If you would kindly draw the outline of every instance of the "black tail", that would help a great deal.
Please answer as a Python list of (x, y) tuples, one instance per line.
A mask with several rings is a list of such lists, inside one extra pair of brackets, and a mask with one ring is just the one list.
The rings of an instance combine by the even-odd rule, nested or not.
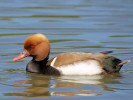
[(103, 52), (99, 52), (105, 54), (113, 53), (113, 51), (107, 51)]
[(117, 58), (112, 56), (109, 56), (102, 61), (104, 62), (102, 62), (104, 67), (102, 68), (106, 71), (104, 72), (111, 73), (119, 72), (122, 66), (125, 64), (130, 62), (130, 60), (121, 61), (121, 60)]

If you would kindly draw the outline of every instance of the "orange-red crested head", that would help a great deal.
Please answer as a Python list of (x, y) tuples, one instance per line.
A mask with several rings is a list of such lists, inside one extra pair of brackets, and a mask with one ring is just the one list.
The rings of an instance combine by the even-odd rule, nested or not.
[(27, 56), (33, 56), (35, 61), (40, 61), (46, 58), (48, 55), (50, 51), (50, 45), (48, 39), (42, 34), (39, 33), (31, 36), (30, 36), (27, 38), (26, 39), (24, 43), (24, 50), (20, 55), (20, 56), (13, 59), (13, 61), (16, 61), (23, 58)]

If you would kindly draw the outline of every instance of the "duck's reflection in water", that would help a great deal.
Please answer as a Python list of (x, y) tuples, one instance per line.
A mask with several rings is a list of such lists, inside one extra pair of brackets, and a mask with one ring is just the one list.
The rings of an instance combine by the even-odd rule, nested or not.
[(23, 97), (36, 98), (41, 98), (48, 97), (50, 96), (50, 92), (46, 89), (49, 88), (49, 83), (50, 85), (49, 79), (50, 81), (50, 76), (46, 76), (38, 74), (27, 74), (27, 76), (28, 80), (12, 81), (14, 82), (13, 86), (19, 88), (21, 89), (19, 90), (23, 90), (24, 87), (25, 91), (20, 92), (4, 93), (5, 96), (19, 96)]
[[(26, 90), (22, 92), (9, 93), (5, 93), (4, 95), (9, 96), (18, 96), (34, 98), (42, 98), (52, 96), (95, 96), (104, 95), (100, 93), (99, 94), (99, 88), (101, 88), (100, 90), (113, 91), (108, 87), (104, 84), (108, 84), (108, 80), (111, 81), (112, 79), (112, 83), (115, 84), (115, 83), (120, 84), (120, 82), (119, 81), (115, 81), (114, 78), (110, 77), (106, 77), (102, 75), (88, 76), (54, 76), (46, 76), (38, 74), (27, 74), (29, 80), (14, 81), (14, 86), (20, 88), (25, 88)], [(87, 85), (92, 88), (82, 88), (83, 85)], [(92, 89), (93, 87), (94, 86), (97, 88)]]
[[(107, 76), (101, 75), (85, 76), (65, 76), (57, 77), (56, 80), (56, 84), (51, 85), (51, 87), (55, 88), (70, 87), (82, 87), (84, 85), (89, 85), (91, 86), (88, 86), (92, 88), (87, 88), (83, 89), (85, 88), (80, 89), (82, 88), (78, 89), (80, 88), (76, 89), (77, 88), (72, 89), (76, 92), (53, 92), (52, 95), (61, 96), (95, 96), (104, 95), (100, 93), (99, 94), (99, 88), (101, 88), (100, 90), (109, 91), (113, 91), (113, 89), (110, 89), (112, 88), (106, 86), (105, 84), (122, 84), (119, 81), (115, 80), (116, 78), (120, 77), (120, 74), (114, 74), (116, 75), (111, 75)], [(93, 89), (93, 86), (97, 87)]]
[[(104, 78), (103, 77), (102, 75), (97, 75), (93, 76), (62, 76), (55, 79), (57, 80), (55, 85), (54, 83), (51, 87), (57, 88), (66, 87), (81, 87), (83, 85), (87, 84), (92, 85), (96, 85), (101, 84), (100, 79)], [(78, 89), (74, 88), (73, 90), (76, 92), (53, 92), (52, 95), (61, 96), (96, 96), (101, 95), (103, 94), (96, 93), (92, 93), (98, 91), (98, 90), (82, 89)]]

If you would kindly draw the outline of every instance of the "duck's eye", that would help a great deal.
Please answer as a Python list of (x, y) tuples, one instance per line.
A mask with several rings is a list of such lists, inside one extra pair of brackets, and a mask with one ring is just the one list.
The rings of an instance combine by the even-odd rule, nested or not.
[(33, 43), (30, 47), (32, 48), (36, 46), (34, 45)]

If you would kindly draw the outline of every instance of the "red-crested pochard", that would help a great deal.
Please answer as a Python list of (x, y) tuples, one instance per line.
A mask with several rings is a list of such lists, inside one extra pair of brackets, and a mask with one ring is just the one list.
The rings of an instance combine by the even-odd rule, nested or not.
[(20, 55), (12, 60), (15, 61), (16, 61), (26, 57), (29, 56), (33, 57), (33, 59), (27, 64), (26, 71), (36, 73), (41, 73), (49, 75), (93, 75), (105, 73), (110, 73), (119, 72), (123, 64), (130, 62), (130, 60), (122, 61), (119, 59), (112, 56), (110, 56), (106, 55), (113, 52), (111, 51), (96, 53), (92, 53), (76, 52), (62, 53), (54, 57), (50, 60), (49, 61), (50, 45), (49, 40), (42, 34), (38, 33), (27, 38), (26, 39), (24, 43), (24, 49)]

